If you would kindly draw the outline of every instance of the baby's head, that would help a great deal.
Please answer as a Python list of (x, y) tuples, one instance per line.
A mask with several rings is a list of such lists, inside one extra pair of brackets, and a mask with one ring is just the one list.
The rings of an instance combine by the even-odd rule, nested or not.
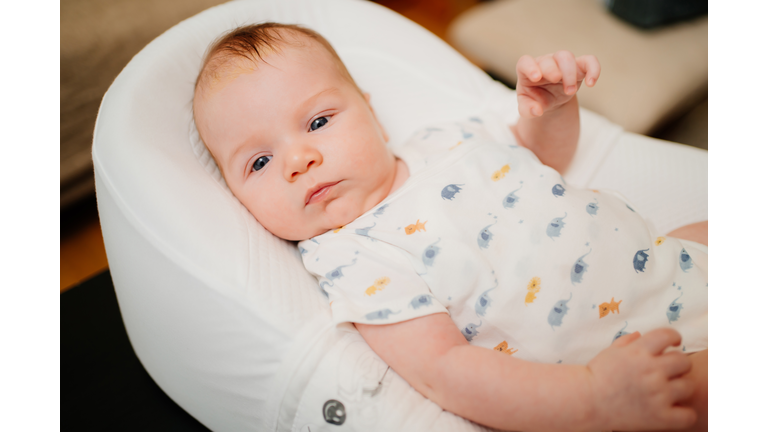
[(349, 223), (384, 199), (389, 194), (396, 176), (395, 157), (386, 146), (387, 135), (374, 114), (367, 94), (362, 93), (329, 43), (317, 33), (297, 26), (267, 23), (238, 28), (214, 42), (210, 47), (196, 85), (193, 107), (196, 124), (201, 137), (214, 158), (232, 192), (267, 230), (286, 240), (303, 240)]

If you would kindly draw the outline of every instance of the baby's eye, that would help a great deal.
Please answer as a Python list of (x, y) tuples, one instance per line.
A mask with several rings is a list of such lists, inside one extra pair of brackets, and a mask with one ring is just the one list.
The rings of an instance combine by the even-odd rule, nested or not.
[(272, 156), (262, 156), (257, 159), (254, 163), (252, 167), (252, 171), (258, 171), (262, 169), (272, 158)]
[(318, 129), (322, 127), (326, 124), (328, 123), (328, 118), (329, 120), (330, 116), (324, 116), (313, 120), (310, 126), (310, 130), (313, 131)]

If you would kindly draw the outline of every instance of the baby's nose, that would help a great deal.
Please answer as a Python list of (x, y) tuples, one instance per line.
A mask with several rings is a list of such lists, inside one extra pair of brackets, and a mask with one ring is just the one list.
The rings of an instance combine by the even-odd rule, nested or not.
[(322, 163), (322, 155), (313, 148), (304, 148), (302, 149), (298, 149), (290, 154), (288, 163), (286, 165), (285, 172), (285, 176), (288, 181), (294, 181), (302, 174), (306, 173), (311, 167), (316, 167)]
[(302, 170), (302, 168), (298, 168), (300, 169), (291, 173), (291, 178), (293, 179), (300, 174), (302, 174), (309, 170), (310, 167), (315, 164), (315, 160), (310, 160)]

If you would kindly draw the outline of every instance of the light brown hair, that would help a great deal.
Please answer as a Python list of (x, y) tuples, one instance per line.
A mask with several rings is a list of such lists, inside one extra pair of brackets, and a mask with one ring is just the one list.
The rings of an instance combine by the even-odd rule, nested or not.
[(195, 91), (206, 88), (211, 82), (220, 80), (227, 71), (237, 66), (239, 60), (248, 60), (255, 66), (264, 61), (263, 57), (272, 52), (279, 52), (280, 48), (285, 45), (300, 47), (304, 45), (299, 38), (285, 37), (299, 35), (308, 37), (322, 45), (331, 55), (340, 73), (360, 91), (347, 69), (334, 49), (328, 41), (318, 33), (310, 29), (298, 25), (269, 22), (264, 23), (242, 26), (232, 30), (217, 39), (210, 45), (204, 58), (203, 65), (195, 83)]

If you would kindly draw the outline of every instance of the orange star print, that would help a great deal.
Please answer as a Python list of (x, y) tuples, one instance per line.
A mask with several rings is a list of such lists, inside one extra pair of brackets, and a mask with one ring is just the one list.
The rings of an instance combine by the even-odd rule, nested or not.
[(425, 226), (426, 222), (428, 221), (420, 222), (418, 218), (416, 224), (407, 225), (409, 226), (405, 227), (405, 231), (407, 235), (410, 235), (418, 231), (426, 231)]
[(505, 341), (503, 341), (495, 347), (493, 349), (508, 355), (512, 355), (518, 351), (517, 349), (509, 348), (508, 347), (508, 343)]
[(599, 305), (599, 314), (601, 319), (606, 316), (610, 313), (616, 312), (618, 315), (619, 311), (619, 304), (623, 301), (615, 302), (612, 296), (611, 303), (605, 302)]

